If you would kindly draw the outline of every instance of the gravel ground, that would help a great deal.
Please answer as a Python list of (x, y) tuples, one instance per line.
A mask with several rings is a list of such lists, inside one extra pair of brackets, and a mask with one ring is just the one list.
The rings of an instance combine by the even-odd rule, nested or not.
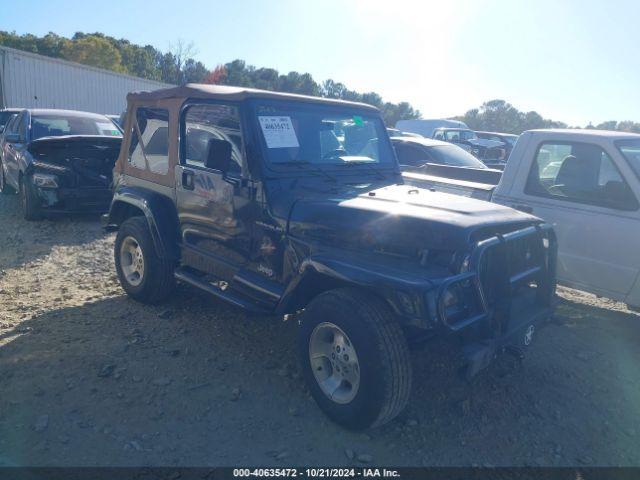
[(504, 356), (469, 384), (456, 377), (460, 359), (446, 344), (433, 343), (413, 353), (414, 389), (408, 408), (399, 418), (384, 427), (363, 433), (348, 432), (326, 419), (307, 393), (297, 365), (294, 323), (268, 317), (249, 317), (190, 288), (179, 285), (175, 296), (163, 306), (148, 307), (127, 299), (116, 280), (112, 258), (113, 235), (104, 235), (96, 218), (66, 218), (30, 223), (21, 220), (17, 196), (0, 196), (0, 465), (110, 466), (349, 465), (521, 466), (526, 465), (640, 465), (640, 319), (622, 305), (563, 288), (557, 318), (541, 331), (522, 365)]

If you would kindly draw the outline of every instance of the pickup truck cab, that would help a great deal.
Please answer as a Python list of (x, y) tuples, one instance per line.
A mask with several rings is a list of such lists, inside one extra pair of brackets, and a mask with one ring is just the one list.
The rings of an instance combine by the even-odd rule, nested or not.
[(640, 238), (640, 135), (618, 132), (591, 130), (536, 130), (525, 132), (517, 142), (503, 175), (493, 194), (493, 201), (537, 215), (554, 226), (559, 244), (558, 277), (560, 282), (569, 286), (623, 302), (633, 307), (640, 307), (640, 251), (636, 248), (634, 239)]
[(481, 181), (464, 183), (433, 172), (429, 178), (405, 174), (406, 182), (420, 187), (450, 192), (503, 204), (540, 217), (553, 226), (558, 240), (558, 281), (568, 286), (627, 303), (632, 308), (640, 307), (640, 253), (632, 240), (640, 236), (640, 134), (594, 130), (550, 129), (526, 131), (520, 136), (499, 181), (486, 178)]
[(114, 171), (114, 195), (109, 214), (104, 217), (106, 228), (118, 231), (114, 248), (115, 267), (122, 287), (130, 297), (149, 304), (163, 301), (173, 292), (176, 279), (247, 311), (268, 317), (274, 315), (297, 320), (299, 355), (304, 377), (315, 401), (333, 420), (350, 428), (363, 428), (383, 424), (398, 415), (408, 400), (411, 384), (410, 344), (441, 335), (460, 345), (467, 362), (466, 376), (474, 375), (504, 349), (519, 353), (531, 340), (536, 326), (550, 315), (555, 285), (555, 238), (550, 227), (533, 216), (505, 207), (404, 185), (390, 139), (377, 109), (365, 104), (231, 87), (190, 84), (169, 89), (129, 94), (122, 149)]

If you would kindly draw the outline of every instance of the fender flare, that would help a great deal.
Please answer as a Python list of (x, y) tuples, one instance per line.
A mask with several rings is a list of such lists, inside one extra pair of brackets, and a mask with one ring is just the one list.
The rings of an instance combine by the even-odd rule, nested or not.
[(399, 296), (399, 292), (409, 298), (416, 298), (416, 310), (412, 313), (418, 316), (425, 314), (422, 310), (424, 306), (422, 300), (425, 292), (434, 288), (434, 284), (430, 279), (415, 277), (398, 277), (393, 270), (376, 266), (375, 270), (370, 268), (367, 264), (328, 255), (315, 255), (302, 261), (298, 269), (298, 273), (288, 284), (276, 308), (276, 314), (294, 313), (305, 307), (308, 302), (318, 294), (334, 288), (349, 287), (358, 287), (368, 290), (384, 299), (397, 314), (407, 316), (406, 311)]
[(136, 187), (119, 187), (114, 193), (109, 212), (104, 217), (105, 230), (110, 231), (116, 231), (126, 219), (132, 216), (132, 208), (142, 212), (147, 221), (154, 245), (158, 254), (166, 258), (176, 260), (180, 258), (179, 239), (179, 223), (177, 213), (172, 199), (158, 193)]

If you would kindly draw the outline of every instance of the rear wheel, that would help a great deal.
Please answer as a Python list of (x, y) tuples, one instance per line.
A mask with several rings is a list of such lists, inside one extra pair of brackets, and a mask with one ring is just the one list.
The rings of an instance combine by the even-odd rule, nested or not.
[(153, 242), (146, 219), (142, 217), (133, 217), (126, 220), (120, 227), (116, 238), (114, 250), (114, 257), (117, 274), (121, 285), (128, 295), (141, 302), (149, 304), (155, 304), (160, 303), (168, 298), (172, 292), (174, 284), (174, 267), (173, 262), (158, 255)]
[(348, 428), (359, 429), (378, 426), (388, 422), (398, 415), (407, 404), (411, 387), (411, 364), (406, 339), (393, 313), (385, 302), (370, 294), (353, 289), (340, 289), (322, 293), (312, 301), (303, 313), (299, 336), (299, 351), (305, 379), (316, 402), (325, 413), (336, 422)]
[(21, 176), (19, 182), (21, 205), (24, 219), (28, 221), (40, 220), (42, 217), (42, 213), (39, 204), (38, 196), (28, 178)]

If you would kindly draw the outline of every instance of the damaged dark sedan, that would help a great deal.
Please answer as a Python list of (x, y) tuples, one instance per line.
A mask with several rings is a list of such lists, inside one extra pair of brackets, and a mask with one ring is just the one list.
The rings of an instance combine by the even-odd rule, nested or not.
[(78, 111), (47, 109), (24, 109), (8, 123), (0, 144), (0, 191), (5, 194), (16, 193), (20, 194), (22, 209), (26, 220), (37, 220), (50, 213), (88, 213), (107, 211), (111, 198), (112, 170), (119, 153), (122, 140), (122, 131), (112, 120), (103, 115)]

